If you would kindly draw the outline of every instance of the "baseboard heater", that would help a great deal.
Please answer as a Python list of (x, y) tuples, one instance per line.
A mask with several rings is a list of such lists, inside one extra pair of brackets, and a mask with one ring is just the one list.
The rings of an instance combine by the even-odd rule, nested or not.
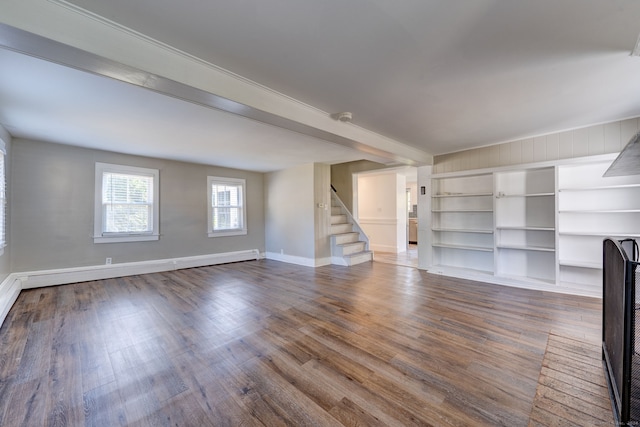
[(607, 381), (616, 425), (629, 426), (640, 424), (640, 304), (638, 288), (640, 279), (638, 257), (638, 245), (635, 239), (614, 240), (606, 238), (603, 243), (603, 282), (602, 355), (605, 374)]

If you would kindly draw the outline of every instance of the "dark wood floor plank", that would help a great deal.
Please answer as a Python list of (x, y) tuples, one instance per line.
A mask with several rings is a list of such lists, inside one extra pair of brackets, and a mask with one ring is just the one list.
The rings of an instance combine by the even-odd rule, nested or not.
[(51, 353), (51, 362), (47, 384), (48, 395), (45, 424), (51, 426), (83, 425), (85, 421), (84, 403), (82, 389), (82, 381), (81, 360), (78, 344), (70, 344), (62, 340), (58, 342), (54, 339), (53, 347)]
[(0, 395), (0, 402), (2, 402), (2, 411), (0, 417), (0, 425), (5, 426), (38, 426), (45, 425), (45, 417), (47, 412), (48, 392), (46, 383), (48, 379), (47, 377), (41, 377), (32, 380), (12, 385), (10, 394), (6, 393)]
[(266, 354), (259, 357), (265, 369), (269, 369), (272, 376), (278, 376), (280, 382), (283, 380), (290, 384), (312, 401), (319, 407), (327, 411), (338, 404), (341, 396), (333, 393), (329, 390), (308, 377), (300, 364), (295, 360), (284, 354)]
[(305, 393), (300, 393), (295, 384), (291, 384), (280, 374), (282, 366), (277, 366), (266, 358), (260, 358), (245, 363), (243, 367), (248, 377), (253, 380), (257, 391), (279, 415), (283, 419), (287, 420), (287, 424), (299, 426), (338, 426), (339, 422)]
[(343, 426), (369, 426), (373, 427), (386, 425), (353, 402), (345, 397), (328, 411), (329, 413), (339, 421)]
[(203, 353), (197, 350), (186, 352), (175, 357), (176, 366), (188, 388), (188, 392), (180, 394), (176, 400), (183, 399), (191, 399), (197, 403), (208, 419), (201, 425), (230, 426), (264, 426), (261, 422), (252, 414), (237, 403), (222, 384), (221, 371), (211, 368), (208, 364), (214, 359), (221, 363), (230, 363), (226, 358), (217, 356), (211, 357), (212, 353)]
[(601, 300), (492, 285), (430, 274), (413, 268), (373, 262), (351, 267), (333, 266), (311, 268), (263, 260), (104, 280), (23, 291), (0, 329), (0, 409), (2, 425), (170, 426), (386, 425), (445, 426), (584, 426), (613, 421), (599, 356)]
[(438, 425), (436, 424), (427, 422), (418, 417), (402, 405), (399, 405), (387, 399), (387, 397), (374, 392), (368, 388), (366, 384), (357, 381), (347, 376), (330, 365), (326, 364), (324, 360), (312, 359), (303, 366), (309, 376), (327, 388), (334, 389), (339, 396), (347, 396), (359, 406), (369, 413), (372, 417), (379, 419), (387, 425), (420, 426)]
[(25, 312), (25, 307), (19, 307), (16, 309), (11, 309), (0, 331), (0, 380), (4, 381), (16, 374), (19, 368), (27, 342), (27, 337), (33, 321), (33, 312)]
[(42, 373), (48, 371), (51, 363), (51, 344), (53, 337), (54, 322), (51, 320), (43, 320), (33, 323), (27, 334), (26, 344), (21, 354), (18, 370), (14, 376), (14, 383), (18, 384), (24, 382), (39, 378), (43, 375)]
[(126, 426), (130, 424), (127, 421), (120, 394), (117, 383), (114, 378), (112, 382), (104, 384), (87, 391), (83, 395), (84, 408), (86, 427), (117, 426)]

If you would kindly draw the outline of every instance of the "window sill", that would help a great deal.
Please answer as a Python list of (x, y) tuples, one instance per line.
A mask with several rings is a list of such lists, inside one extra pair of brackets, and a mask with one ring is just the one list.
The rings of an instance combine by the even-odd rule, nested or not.
[(248, 234), (246, 229), (242, 229), (240, 230), (233, 230), (219, 231), (213, 232), (209, 231), (208, 236), (211, 237), (222, 237), (235, 236), (244, 235)]
[(151, 241), (155, 241), (159, 240), (159, 235), (118, 235), (116, 236), (93, 236), (94, 243), (113, 243), (136, 242)]

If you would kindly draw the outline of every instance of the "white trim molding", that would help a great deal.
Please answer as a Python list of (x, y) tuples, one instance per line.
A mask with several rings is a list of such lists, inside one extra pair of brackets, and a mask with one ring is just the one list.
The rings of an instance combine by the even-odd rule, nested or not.
[(394, 226), (398, 224), (398, 219), (396, 218), (364, 218), (360, 217), (357, 221), (361, 224), (382, 225), (392, 225)]
[(265, 252), (265, 258), (267, 259), (298, 265), (309, 267), (319, 267), (327, 265), (330, 265), (332, 260), (331, 257), (321, 258), (316, 259), (297, 256), (285, 254), (276, 253), (272, 252)]
[(2, 325), (10, 309), (18, 297), (21, 290), (21, 284), (15, 275), (12, 274), (6, 277), (0, 284), (0, 326)]

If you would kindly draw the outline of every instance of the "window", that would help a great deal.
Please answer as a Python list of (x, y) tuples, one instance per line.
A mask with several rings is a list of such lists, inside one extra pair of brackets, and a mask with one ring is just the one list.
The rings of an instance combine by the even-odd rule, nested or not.
[(5, 163), (6, 149), (4, 141), (0, 139), (0, 255), (4, 254), (4, 248), (6, 244), (6, 180)]
[(230, 236), (247, 234), (245, 211), (245, 179), (240, 179), (213, 177), (209, 176), (208, 181), (208, 232), (210, 237), (221, 236)]
[(95, 187), (94, 242), (99, 243), (159, 240), (159, 221), (158, 192), (159, 170), (100, 163), (96, 163)]

